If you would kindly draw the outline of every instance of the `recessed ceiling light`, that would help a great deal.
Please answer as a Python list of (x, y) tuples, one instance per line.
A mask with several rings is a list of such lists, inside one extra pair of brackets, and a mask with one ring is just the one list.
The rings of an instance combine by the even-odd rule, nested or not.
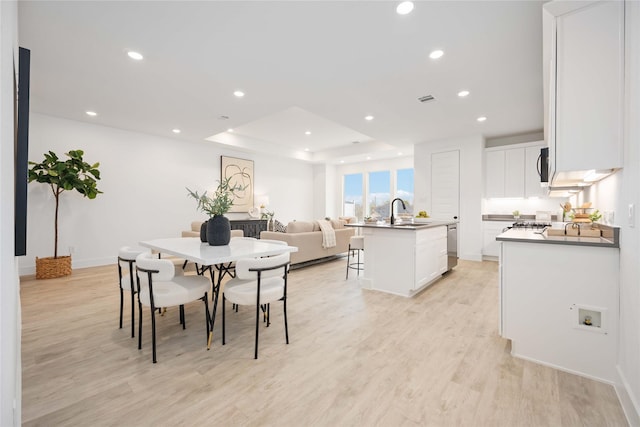
[(304, 151), (308, 152), (309, 150), (309, 148), (305, 148)]
[(402, 152), (398, 152), (398, 154), (400, 157), (403, 153)]
[(307, 131), (306, 130), (305, 135), (310, 135), (311, 133), (311, 131)]
[(371, 160), (371, 158), (372, 157), (368, 156), (367, 155), (366, 160)]
[(141, 60), (143, 59), (143, 55), (137, 52), (133, 51), (128, 51), (127, 54), (131, 59), (137, 60)]
[(229, 129), (228, 127), (227, 132), (234, 132), (234, 129), (230, 128)]
[(344, 163), (345, 161), (344, 160), (340, 160), (340, 163)]
[(171, 131), (176, 134), (182, 133), (181, 132), (181, 130), (176, 128)]
[(487, 120), (487, 117), (483, 116), (481, 116), (477, 118), (478, 123), (479, 122), (483, 122)]
[(458, 92), (458, 96), (461, 97), (465, 97), (469, 95), (470, 93), (470, 92), (466, 90), (461, 90), (463, 91)]
[(374, 118), (374, 116), (370, 115), (368, 115), (363, 118), (368, 121), (372, 121)]
[(234, 91), (234, 93), (235, 96), (240, 98), (244, 96), (246, 94), (243, 91), (238, 90)]
[(409, 14), (414, 8), (414, 3), (411, 1), (403, 1), (397, 6), (396, 11), (398, 14), (403, 15)]
[(443, 56), (444, 52), (441, 50), (433, 50), (429, 55), (429, 57), (433, 59), (437, 59)]
[(97, 114), (97, 113), (93, 111), (86, 111), (86, 114), (93, 117), (98, 115)]

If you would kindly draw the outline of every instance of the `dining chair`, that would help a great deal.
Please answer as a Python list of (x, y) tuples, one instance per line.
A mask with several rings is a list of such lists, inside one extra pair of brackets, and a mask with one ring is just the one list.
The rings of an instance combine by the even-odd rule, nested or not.
[[(135, 276), (133, 268), (137, 256), (144, 252), (149, 252), (149, 249), (135, 248), (127, 246), (122, 246), (118, 252), (118, 261), (117, 263), (119, 279), (120, 300), (119, 323), (119, 328), (122, 329), (123, 325), (124, 291), (129, 291), (131, 296), (131, 337), (135, 337), (135, 295), (137, 292), (137, 288), (135, 282)], [(123, 267), (125, 267), (128, 266), (128, 273), (123, 273)]]
[[(237, 305), (256, 305), (255, 341), (254, 359), (258, 358), (259, 325), (260, 312), (264, 305), (277, 301), (283, 301), (284, 322), (286, 343), (289, 344), (287, 317), (286, 310), (288, 269), (290, 262), (290, 256), (289, 251), (275, 256), (259, 258), (240, 259), (236, 263), (236, 277), (228, 281), (225, 285), (223, 293), (222, 310), (222, 344), (225, 345), (226, 337), (226, 320), (225, 311), (226, 299)], [(266, 325), (269, 326), (269, 320)]]
[(139, 319), (139, 332), (138, 349), (142, 349), (142, 305), (150, 307), (152, 332), (152, 345), (153, 363), (157, 363), (156, 352), (156, 334), (155, 313), (157, 308), (180, 306), (180, 322), (186, 330), (186, 321), (184, 305), (197, 300), (203, 300), (205, 308), (206, 336), (208, 340), (210, 321), (207, 294), (211, 284), (208, 278), (201, 275), (188, 275), (178, 274), (172, 261), (164, 259), (158, 259), (150, 253), (142, 253), (136, 259), (136, 269), (138, 293)]

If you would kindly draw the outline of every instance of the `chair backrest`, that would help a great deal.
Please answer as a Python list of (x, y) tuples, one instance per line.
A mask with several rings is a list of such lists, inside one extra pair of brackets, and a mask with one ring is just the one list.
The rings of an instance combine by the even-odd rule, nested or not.
[[(270, 257), (241, 259), (236, 262), (236, 278), (243, 280), (255, 280), (257, 277), (257, 272), (248, 270), (253, 269), (257, 269), (273, 267), (288, 263), (290, 259), (290, 252), (284, 252), (284, 253)], [(261, 275), (262, 278), (280, 276), (281, 278), (284, 274), (284, 267), (283, 270), (277, 269), (265, 271)]]
[[(136, 259), (136, 265), (138, 269), (151, 270), (157, 270), (158, 272), (153, 277), (154, 282), (157, 281), (170, 281), (175, 275), (175, 267), (172, 261), (165, 259), (161, 259), (157, 258), (149, 252), (147, 253), (141, 253)], [(138, 274), (140, 280), (146, 282), (147, 274)]]
[(119, 260), (130, 261), (135, 261), (138, 255), (142, 253), (150, 253), (150, 250), (145, 248), (140, 248), (134, 247), (124, 246), (119, 249), (118, 254)]

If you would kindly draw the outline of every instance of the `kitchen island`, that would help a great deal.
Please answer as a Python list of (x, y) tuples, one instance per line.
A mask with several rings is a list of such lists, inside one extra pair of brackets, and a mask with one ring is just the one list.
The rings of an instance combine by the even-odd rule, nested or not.
[(448, 270), (447, 226), (457, 222), (437, 221), (430, 221), (426, 223), (414, 223), (408, 222), (397, 224), (378, 223), (348, 224), (346, 226), (357, 227), (364, 238), (365, 252), (364, 273), (360, 279), (362, 288), (385, 292), (406, 297), (411, 297), (432, 284)]
[(616, 353), (618, 334), (619, 292), (619, 228), (601, 226), (603, 237), (591, 237), (551, 236), (547, 233), (534, 230), (512, 229), (501, 234), (496, 238), (501, 244), (499, 262), (500, 335), (511, 340), (511, 352), (514, 356), (601, 381), (612, 383), (616, 381)]

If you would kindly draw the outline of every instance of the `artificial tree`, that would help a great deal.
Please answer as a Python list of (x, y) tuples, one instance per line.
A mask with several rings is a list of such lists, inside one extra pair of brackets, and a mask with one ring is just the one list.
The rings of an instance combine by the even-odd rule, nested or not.
[(69, 158), (63, 162), (54, 152), (50, 151), (44, 154), (44, 160), (39, 163), (29, 161), (31, 166), (28, 173), (28, 182), (34, 181), (47, 184), (50, 186), (55, 199), (54, 242), (54, 259), (58, 259), (58, 223), (59, 203), (60, 195), (65, 191), (76, 190), (85, 197), (93, 200), (97, 195), (103, 193), (97, 187), (97, 182), (100, 178), (99, 163), (89, 164), (83, 160), (84, 151), (80, 150), (71, 150), (64, 154)]

